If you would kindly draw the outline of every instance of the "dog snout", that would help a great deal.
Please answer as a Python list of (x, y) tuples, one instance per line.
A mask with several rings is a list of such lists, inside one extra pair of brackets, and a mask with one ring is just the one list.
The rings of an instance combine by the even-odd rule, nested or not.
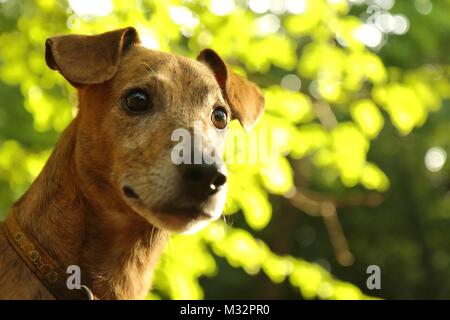
[(183, 172), (183, 180), (186, 185), (188, 191), (195, 196), (201, 196), (199, 197), (209, 196), (217, 192), (226, 184), (227, 178), (225, 165), (217, 164), (207, 164), (203, 163), (201, 164), (183, 164), (181, 169)]

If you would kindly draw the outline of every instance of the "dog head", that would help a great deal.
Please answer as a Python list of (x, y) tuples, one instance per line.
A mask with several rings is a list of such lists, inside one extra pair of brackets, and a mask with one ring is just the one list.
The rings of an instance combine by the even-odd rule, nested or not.
[[(264, 99), (258, 88), (252, 83), (234, 74), (214, 51), (206, 49), (201, 52), (196, 60), (148, 49), (140, 45), (138, 34), (132, 27), (93, 36), (75, 35), (56, 36), (46, 41), (46, 63), (52, 69), (57, 70), (78, 90), (79, 104), (76, 135), (75, 160), (77, 175), (84, 186), (88, 197), (97, 199), (99, 203), (114, 205), (133, 211), (158, 228), (174, 231), (185, 231), (196, 229), (221, 216), (226, 196), (226, 168), (221, 160), (228, 123), (236, 117), (247, 130), (253, 126), (263, 111)], [(206, 153), (213, 156), (213, 161), (206, 161)]]

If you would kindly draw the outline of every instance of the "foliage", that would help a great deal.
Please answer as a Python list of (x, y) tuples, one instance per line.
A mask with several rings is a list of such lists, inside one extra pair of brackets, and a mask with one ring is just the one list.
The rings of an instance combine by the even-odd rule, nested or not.
[[(230, 166), (229, 195), (224, 218), (237, 220), (234, 226), (219, 221), (200, 233), (188, 236), (175, 235), (170, 243), (155, 275), (155, 289), (150, 298), (199, 299), (213, 295), (220, 297), (220, 287), (208, 284), (207, 277), (220, 280), (221, 275), (242, 279), (224, 264), (241, 269), (253, 278), (271, 282), (280, 287), (287, 283), (298, 292), (295, 296), (306, 298), (341, 299), (366, 298), (364, 286), (365, 267), (359, 264), (356, 277), (340, 271), (341, 276), (359, 284), (360, 288), (348, 282), (340, 281), (328, 271), (330, 264), (321, 260), (317, 263), (306, 261), (307, 250), (303, 253), (276, 244), (277, 227), (288, 217), (295, 228), (288, 233), (288, 227), (279, 227), (288, 236), (304, 239), (309, 222), (301, 212), (322, 217), (331, 239), (338, 267), (352, 265), (354, 257), (350, 252), (337, 217), (341, 202), (366, 205), (358, 198), (379, 199), (383, 193), (396, 195), (397, 175), (385, 161), (384, 152), (394, 159), (401, 140), (425, 124), (431, 112), (439, 112), (450, 96), (450, 60), (438, 49), (448, 44), (450, 1), (433, 2), (435, 8), (426, 16), (417, 14), (417, 2), (399, 2), (391, 9), (382, 10), (377, 13), (395, 12), (410, 17), (410, 31), (402, 36), (389, 32), (367, 33), (371, 12), (364, 1), (347, 2), (343, 0), (253, 1), (230, 0), (110, 1), (89, 1), (9, 0), (0, 2), (0, 95), (2, 103), (0, 110), (0, 208), (3, 213), (24, 191), (42, 167), (59, 133), (72, 119), (76, 102), (75, 92), (62, 77), (46, 68), (43, 55), (45, 38), (55, 34), (70, 33), (96, 33), (129, 25), (137, 27), (145, 46), (193, 57), (204, 47), (215, 48), (240, 74), (245, 74), (264, 89), (267, 111), (253, 134), (247, 135), (234, 122), (232, 128), (247, 141), (245, 152), (251, 147), (252, 136), (262, 132), (273, 132), (277, 153), (271, 162)], [(367, 264), (382, 264), (367, 251), (372, 247), (357, 230), (357, 219), (345, 218), (351, 232), (348, 240)], [(398, 252), (408, 248), (408, 243), (395, 243)], [(389, 210), (395, 215), (400, 199), (392, 203)], [(417, 246), (404, 255), (417, 256)], [(287, 288), (279, 297), (294, 296)], [(391, 149), (375, 146), (383, 140)], [(437, 33), (430, 33), (428, 26), (431, 21)], [(449, 206), (436, 201), (431, 206)], [(359, 207), (366, 217), (372, 213)], [(381, 37), (375, 45), (368, 40)], [(249, 286), (257, 287), (253, 279)], [(246, 221), (239, 220), (241, 212)], [(256, 297), (258, 290), (250, 290)], [(250, 152), (263, 153), (264, 149)], [(374, 253), (384, 248), (376, 247)]]

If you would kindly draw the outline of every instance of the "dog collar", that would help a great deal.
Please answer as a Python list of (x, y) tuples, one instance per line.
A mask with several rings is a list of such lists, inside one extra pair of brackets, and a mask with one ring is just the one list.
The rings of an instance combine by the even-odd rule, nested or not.
[(4, 231), (8, 240), (15, 251), (28, 267), (46, 288), (53, 294), (56, 299), (65, 300), (94, 300), (94, 296), (88, 287), (82, 285), (80, 289), (69, 289), (66, 284), (67, 274), (45, 251), (41, 246), (22, 230), (17, 221), (13, 212), (10, 213), (3, 226)]

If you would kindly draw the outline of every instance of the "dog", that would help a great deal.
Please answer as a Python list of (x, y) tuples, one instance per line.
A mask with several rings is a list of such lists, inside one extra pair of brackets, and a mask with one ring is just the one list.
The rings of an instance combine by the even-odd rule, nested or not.
[[(223, 162), (174, 164), (171, 155), (175, 143), (171, 137), (172, 132), (178, 128), (186, 128), (191, 133), (195, 122), (200, 124), (203, 146), (220, 146), (216, 152), (222, 152), (229, 121), (236, 118), (247, 131), (256, 123), (264, 108), (264, 98), (259, 88), (253, 83), (233, 73), (224, 61), (212, 49), (204, 49), (195, 60), (146, 48), (141, 45), (137, 31), (130, 27), (95, 35), (63, 35), (47, 39), (45, 46), (45, 59), (49, 68), (58, 71), (78, 92), (78, 114), (62, 134), (44, 168), (28, 190), (10, 209), (6, 222), (0, 226), (0, 299), (143, 299), (151, 288), (152, 272), (160, 254), (171, 233), (195, 230), (220, 217), (225, 203), (227, 173)], [(82, 286), (67, 288), (67, 266), (79, 266)]]

